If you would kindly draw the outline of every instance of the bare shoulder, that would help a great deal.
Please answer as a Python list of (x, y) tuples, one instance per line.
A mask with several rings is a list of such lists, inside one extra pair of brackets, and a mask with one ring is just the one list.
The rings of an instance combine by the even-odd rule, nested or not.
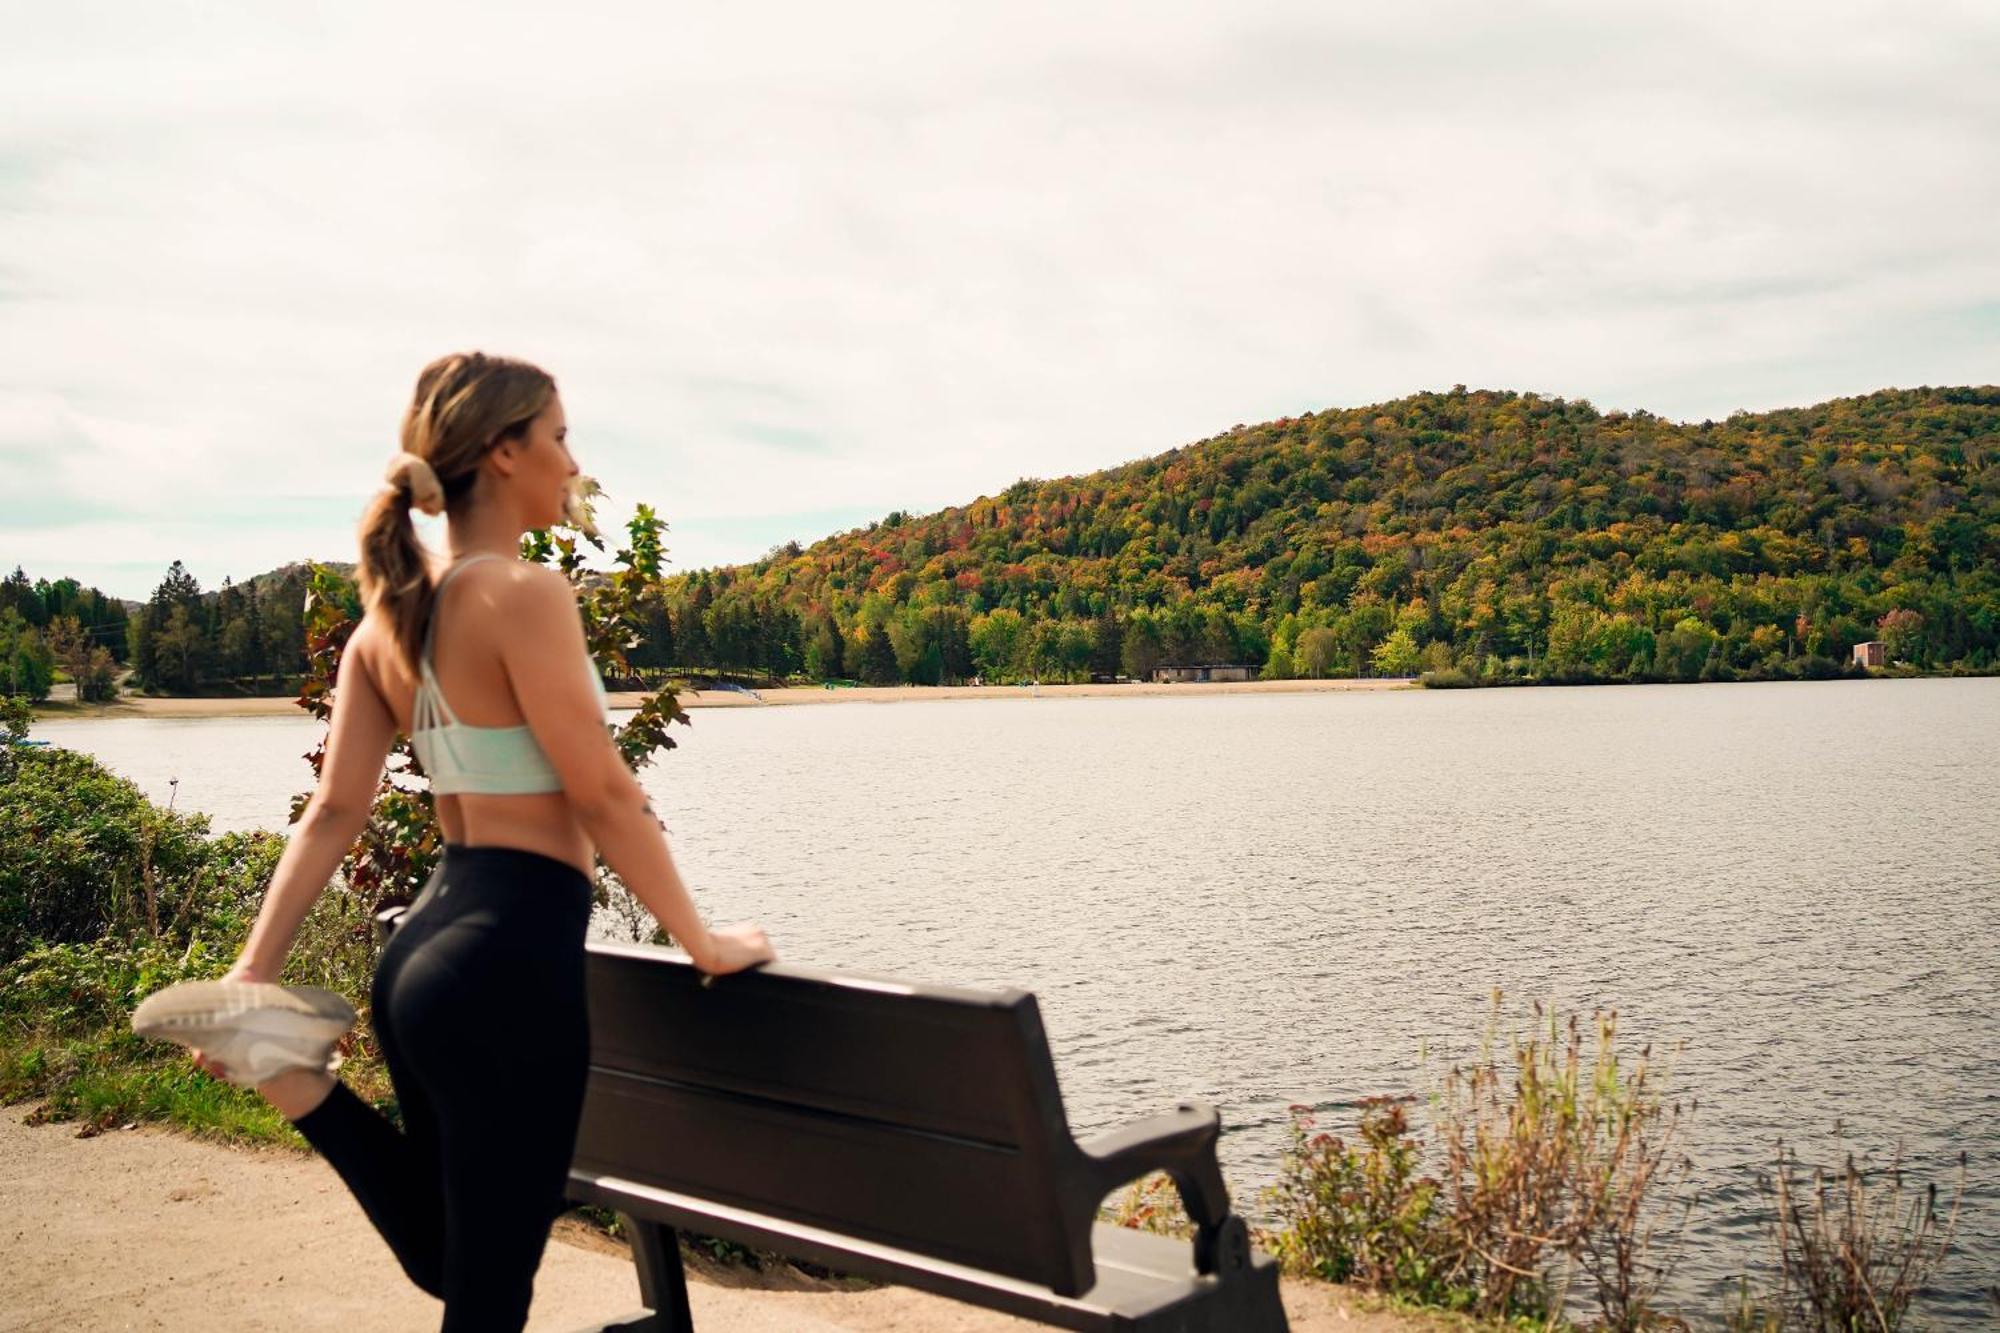
[(362, 671), (379, 694), (383, 692), (382, 683), (383, 675), (379, 656), (386, 647), (393, 647), (393, 633), (381, 611), (371, 610), (364, 614), (341, 648), (341, 664), (353, 661)]
[(521, 628), (529, 631), (575, 620), (577, 613), (574, 589), (568, 579), (559, 571), (525, 560), (484, 562), (489, 568), (479, 571), (496, 607)]

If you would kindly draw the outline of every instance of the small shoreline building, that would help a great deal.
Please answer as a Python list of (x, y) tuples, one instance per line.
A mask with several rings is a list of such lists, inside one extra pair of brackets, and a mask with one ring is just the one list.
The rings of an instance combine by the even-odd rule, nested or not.
[(1853, 645), (1852, 662), (1870, 670), (1887, 666), (1885, 641), (1866, 641)]
[(1247, 681), (1256, 679), (1261, 670), (1258, 666), (1241, 664), (1213, 664), (1209, 665), (1172, 665), (1155, 667), (1151, 679), (1156, 683), (1199, 683)]

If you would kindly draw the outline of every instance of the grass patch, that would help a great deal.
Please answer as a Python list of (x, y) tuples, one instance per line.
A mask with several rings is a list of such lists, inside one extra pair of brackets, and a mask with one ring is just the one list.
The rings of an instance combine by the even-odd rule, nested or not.
[(0, 1036), (0, 1102), (42, 1101), (35, 1117), (41, 1121), (79, 1121), (88, 1133), (140, 1121), (168, 1124), (207, 1139), (234, 1144), (257, 1143), (304, 1147), (304, 1140), (268, 1102), (252, 1090), (223, 1083), (198, 1070), (183, 1053), (165, 1051), (129, 1033), (111, 1031), (82, 1036), (12, 1029)]

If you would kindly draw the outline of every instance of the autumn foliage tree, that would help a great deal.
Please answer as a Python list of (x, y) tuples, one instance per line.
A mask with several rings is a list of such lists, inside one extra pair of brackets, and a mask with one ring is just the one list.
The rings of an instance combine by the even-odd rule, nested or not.
[[(791, 543), (752, 563), (679, 575), (664, 586), (678, 666), (784, 672), (830, 665), (837, 640), (844, 671), (880, 679), (1046, 679), (1117, 666), (1140, 676), (1160, 665), (1245, 662), (1274, 675), (1402, 673), (1448, 665), (1480, 680), (1700, 680), (1808, 678), (1846, 672), (1853, 643), (1893, 635), (1891, 655), (1923, 669), (2000, 670), (2000, 387), (1893, 390), (1793, 409), (1679, 424), (1643, 411), (1604, 413), (1585, 401), (1461, 388), (1239, 428), (1135, 463), (1078, 477), (1030, 481), (926, 516), (905, 513), (802, 547)], [(964, 616), (969, 659), (931, 656), (920, 624), (948, 611)], [(863, 657), (882, 628), (907, 651)]]

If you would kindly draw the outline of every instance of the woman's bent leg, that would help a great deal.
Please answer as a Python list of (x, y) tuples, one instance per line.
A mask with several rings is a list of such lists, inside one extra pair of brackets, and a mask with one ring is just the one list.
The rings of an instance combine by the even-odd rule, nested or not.
[(436, 1118), (405, 1059), (388, 999), (410, 953), (393, 939), (382, 955), (372, 986), (373, 1025), (390, 1074), (404, 1126), (402, 1131), (338, 1080), (318, 1107), (291, 1122), (343, 1179), (408, 1276), (421, 1290), (443, 1297), (445, 1222), (443, 1170)]
[(345, 1083), (337, 1083), (320, 1105), (293, 1123), (312, 1146), (324, 1156), (342, 1178), (414, 1284), (433, 1295), (443, 1296), (443, 1238), (442, 1179), (437, 1156), (425, 1152), (410, 1136), (397, 1130), (385, 1116), (360, 1099)]

